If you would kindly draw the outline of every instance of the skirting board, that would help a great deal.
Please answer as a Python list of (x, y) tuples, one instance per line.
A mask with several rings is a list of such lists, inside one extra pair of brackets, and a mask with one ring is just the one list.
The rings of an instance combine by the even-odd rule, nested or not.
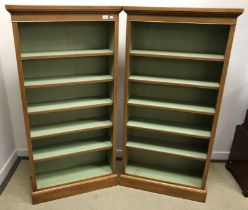
[(6, 162), (0, 170), (0, 185), (2, 184), (9, 172), (13, 165), (17, 159), (17, 152), (16, 150), (12, 152), (12, 153)]
[(142, 190), (158, 193), (187, 199), (201, 202), (205, 202), (206, 198), (206, 190), (197, 189), (181, 186), (171, 184), (157, 181), (153, 180), (150, 180), (143, 178), (127, 175), (121, 175), (119, 185), (124, 186)]

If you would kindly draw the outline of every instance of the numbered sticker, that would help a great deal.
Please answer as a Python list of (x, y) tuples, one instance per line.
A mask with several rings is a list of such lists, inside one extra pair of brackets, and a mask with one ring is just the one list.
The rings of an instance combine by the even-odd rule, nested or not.
[(108, 15), (102, 15), (102, 19), (106, 20), (110, 18), (109, 17)]

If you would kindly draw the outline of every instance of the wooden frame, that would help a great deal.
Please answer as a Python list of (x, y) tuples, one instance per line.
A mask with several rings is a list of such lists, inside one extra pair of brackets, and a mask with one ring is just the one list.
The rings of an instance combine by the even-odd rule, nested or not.
[[(127, 20), (125, 80), (124, 107), (124, 123), (123, 134), (124, 138), (123, 147), (123, 151), (122, 174), (120, 178), (120, 185), (174, 196), (198, 201), (205, 202), (206, 196), (206, 182), (218, 119), (230, 55), (237, 17), (243, 13), (243, 9), (187, 8), (164, 8), (142, 7), (124, 7), (124, 11), (128, 14)], [(127, 154), (128, 147), (127, 142), (128, 137), (127, 134), (130, 128), (136, 129), (132, 132), (143, 132), (148, 135), (150, 131), (161, 133), (166, 133), (170, 135), (186, 136), (206, 138), (205, 142), (209, 139), (208, 145), (205, 149), (206, 158), (201, 160), (204, 165), (202, 171), (201, 184), (197, 187), (190, 186), (179, 183), (161, 180), (155, 178), (139, 175), (144, 173), (143, 169), (137, 169), (136, 174), (132, 173), (131, 174), (126, 171), (128, 159)], [(186, 24), (208, 26), (213, 26), (228, 27), (227, 41), (223, 56), (211, 56), (200, 54), (170, 52), (169, 50), (164, 52), (160, 51), (145, 49), (133, 49), (132, 40), (132, 25), (135, 23), (150, 23), (150, 25), (155, 23)], [(188, 61), (187, 60), (197, 61), (198, 60), (206, 62), (222, 62), (221, 76), (219, 80), (218, 86), (208, 86), (191, 84), (182, 80), (174, 82), (174, 80), (149, 77), (133, 76), (130, 72), (132, 68), (130, 59), (136, 56), (154, 59), (171, 59)], [(217, 91), (217, 96), (215, 106), (208, 112), (201, 111), (194, 108), (190, 109), (183, 107), (179, 104), (170, 104), (174, 102), (156, 102), (132, 99), (130, 102), (130, 87), (129, 83), (146, 84), (150, 84), (160, 86), (172, 86), (184, 88), (205, 88), (209, 90)], [(166, 110), (183, 113), (192, 113), (198, 115), (204, 115), (213, 116), (211, 128), (207, 136), (194, 135), (194, 133), (178, 132), (169, 128), (164, 129), (160, 126), (162, 121), (150, 128), (150, 124), (142, 125), (137, 122), (130, 123), (128, 119), (128, 108), (136, 106), (136, 110), (147, 108), (146, 112), (153, 109), (161, 110)], [(185, 155), (174, 153), (169, 149), (153, 150), (149, 147), (150, 153), (146, 153), (146, 156), (141, 156), (138, 160), (147, 159), (147, 156), (154, 156), (150, 154), (162, 154), (161, 158), (165, 159), (174, 156), (176, 157)], [(140, 150), (147, 150), (148, 144), (144, 145), (138, 143), (134, 149), (136, 153)], [(133, 158), (139, 154), (132, 154)], [(140, 88), (142, 91), (143, 84)], [(150, 162), (152, 158), (148, 158)], [(145, 116), (145, 111), (142, 112)], [(155, 146), (153, 149), (157, 149)]]
[[(118, 29), (119, 19), (118, 14), (122, 9), (122, 7), (100, 7), (89, 6), (85, 7), (81, 6), (38, 6), (6, 5), (6, 9), (11, 13), (12, 22), (18, 68), (19, 79), (22, 101), (23, 110), (29, 156), (30, 173), (32, 186), (32, 199), (34, 204), (69, 196), (81, 193), (112, 186), (117, 185), (116, 158), (116, 124), (117, 104), (118, 62)], [(86, 110), (90, 108), (103, 107), (109, 107), (112, 106), (112, 116), (111, 123), (99, 125), (98, 127), (83, 127), (65, 131), (59, 134), (76, 133), (102, 128), (112, 128), (111, 145), (107, 144), (94, 148), (82, 151), (76, 151), (69, 153), (61, 152), (55, 156), (48, 156), (42, 159), (34, 159), (34, 154), (33, 145), (40, 137), (32, 137), (30, 127), (30, 117), (35, 116), (41, 116), (45, 114), (61, 112), (66, 112), (72, 110)], [(98, 51), (94, 50), (88, 51), (81, 51), (70, 53), (56, 53), (51, 55), (39, 54), (25, 54), (21, 53), (19, 24), (32, 23), (54, 23), (63, 22), (67, 23), (72, 22), (81, 22), (95, 22), (104, 23), (109, 22), (113, 23), (113, 50)], [(113, 61), (113, 76), (99, 78), (95, 77), (88, 79), (83, 78), (75, 81), (74, 78), (68, 78), (61, 83), (59, 79), (48, 83), (39, 83), (31, 81), (24, 84), (23, 62), (41, 59), (46, 60), (70, 58), (79, 58), (94, 57), (96, 56), (111, 56)], [(48, 161), (59, 158), (69, 157), (81, 154), (92, 154), (95, 152), (105, 151), (110, 151), (110, 164), (113, 172), (107, 174), (84, 179), (53, 186), (47, 188), (39, 189), (37, 185), (36, 168), (35, 164)], [(27, 90), (43, 88), (56, 88), (86, 84), (106, 84), (108, 83), (112, 84), (112, 94), (113, 100), (93, 101), (89, 103), (78, 101), (76, 105), (64, 106), (56, 108), (57, 104), (51, 109), (43, 108), (49, 105), (43, 104), (33, 112), (29, 110), (27, 99)], [(50, 132), (46, 137), (53, 136)]]

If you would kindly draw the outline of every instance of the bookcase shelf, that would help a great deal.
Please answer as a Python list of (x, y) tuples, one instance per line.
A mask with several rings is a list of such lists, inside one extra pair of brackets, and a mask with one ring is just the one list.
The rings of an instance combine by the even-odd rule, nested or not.
[(137, 149), (146, 150), (154, 152), (157, 152), (166, 154), (179, 156), (192, 159), (205, 160), (206, 160), (207, 156), (206, 151), (205, 151), (201, 148), (197, 147), (193, 148), (189, 146), (182, 145), (177, 143), (171, 143), (158, 141), (151, 139), (138, 139), (134, 137), (133, 138), (131, 137), (127, 143), (127, 145), (126, 143), (127, 148)]
[(129, 77), (129, 81), (135, 82), (146, 83), (154, 84), (167, 85), (181, 86), (188, 87), (204, 88), (211, 89), (218, 89), (220, 86), (220, 84), (215, 82), (210, 82), (191, 80), (178, 79), (168, 78), (164, 78), (145, 76), (139, 76), (133, 75)]
[(31, 115), (46, 113), (62, 111), (73, 110), (81, 109), (85, 108), (89, 108), (105, 106), (109, 106), (113, 104), (113, 101), (109, 98), (89, 98), (85, 99), (78, 99), (66, 100), (51, 102), (46, 102), (29, 104), (27, 107), (27, 110), (30, 116)]
[(49, 87), (56, 86), (75, 85), (79, 84), (98, 83), (109, 82), (113, 80), (113, 77), (109, 75), (94, 75), (96, 76), (85, 75), (81, 76), (80, 75), (76, 76), (68, 76), (48, 78), (32, 79), (26, 79), (24, 83), (24, 86), (27, 88), (34, 88)]
[(211, 136), (211, 132), (205, 129), (203, 129), (196, 127), (186, 127), (182, 125), (178, 125), (170, 123), (167, 124), (159, 122), (155, 123), (154, 121), (149, 122), (140, 120), (131, 120), (127, 122), (127, 127), (133, 128), (140, 129), (155, 131), (163, 133), (168, 133), (180, 135), (184, 136), (199, 137), (197, 138), (209, 139)]
[(205, 106), (193, 104), (191, 104), (175, 101), (158, 101), (157, 99), (137, 98), (130, 98), (128, 101), (128, 105), (133, 106), (148, 107), (160, 109), (176, 110), (185, 112), (189, 112), (203, 114), (210, 115), (214, 115), (215, 111), (216, 110), (212, 107)]
[(63, 123), (52, 125), (43, 126), (39, 126), (32, 128), (31, 127), (30, 134), (32, 139), (36, 139), (53, 136), (57, 136), (72, 133), (84, 131), (101, 129), (102, 128), (108, 128), (112, 127), (112, 122), (108, 120), (104, 120), (96, 119), (95, 120), (79, 121)]
[[(32, 199), (35, 204), (107, 187), (117, 185), (116, 158), (116, 115), (117, 111), (116, 102), (117, 98), (118, 56), (118, 27), (119, 19), (118, 15), (123, 7), (95, 7), (89, 6), (85, 7), (71, 6), (37, 6), (7, 5), (6, 9), (11, 13), (14, 36), (23, 109), (30, 165), (30, 172), (32, 188)], [(102, 14), (112, 18), (103, 19)], [(15, 16), (21, 12), (21, 16)]]
[(219, 62), (223, 62), (224, 60), (224, 55), (212, 54), (200, 53), (182, 52), (165, 51), (147, 50), (137, 50), (133, 49), (130, 51), (130, 55), (133, 56), (152, 57), (168, 58), (181, 59), (199, 60), (214, 61)]
[(159, 180), (171, 183), (200, 188), (201, 186), (202, 178), (201, 176), (197, 176), (192, 174), (182, 173), (179, 171), (174, 170), (167, 168), (159, 167), (155, 167), (150, 165), (132, 162), (131, 162), (127, 164), (126, 169), (126, 174), (142, 177), (148, 178), (150, 179)]
[(111, 174), (112, 170), (109, 164), (105, 163), (99, 164), (92, 164), (66, 169), (40, 174), (37, 175), (37, 189), (42, 189), (54, 186), (66, 184), (80, 180), (88, 179), (90, 178), (102, 176)]
[(232, 42), (236, 20), (243, 11), (234, 9), (225, 10), (221, 9), (182, 8), (123, 7), (127, 14), (126, 60), (125, 69), (124, 118), (122, 174), (120, 178), (121, 185), (138, 189), (151, 191), (204, 202), (206, 198), (206, 181), (216, 129)]
[(44, 59), (60, 58), (77, 57), (99, 56), (110, 56), (114, 54), (113, 50), (109, 49), (97, 49), (93, 50), (75, 50), (57, 51), (39, 52), (35, 52), (21, 53), (21, 59), (24, 60)]
[(33, 158), (35, 162), (41, 161), (45, 161), (49, 160), (77, 154), (81, 154), (86, 153), (93, 152), (101, 150), (105, 150), (109, 149), (113, 146), (112, 145), (111, 141), (107, 139), (95, 138), (94, 139), (82, 140), (78, 140), (71, 142), (61, 143), (44, 146), (38, 147), (33, 150)]

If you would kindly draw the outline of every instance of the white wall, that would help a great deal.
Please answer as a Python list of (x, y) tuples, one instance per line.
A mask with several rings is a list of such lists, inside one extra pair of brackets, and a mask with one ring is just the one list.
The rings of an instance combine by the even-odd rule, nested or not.
[(4, 83), (2, 71), (1, 60), (0, 61), (0, 185), (6, 176), (12, 165), (16, 159), (17, 158), (16, 151), (14, 143), (14, 141), (12, 133), (12, 128), (10, 120), (10, 113), (9, 111), (7, 97)]
[[(26, 154), (26, 146), (20, 96), (18, 84), (17, 68), (15, 59), (14, 46), (10, 19), (10, 15), (5, 11), (4, 4), (23, 4), (40, 5), (44, 4), (63, 5), (122, 5), (145, 6), (178, 7), (234, 7), (243, 8), (248, 12), (248, 1), (242, 0), (190, 0), (186, 1), (178, 0), (159, 0), (161, 1), (149, 0), (136, 1), (130, 0), (84, 0), (58, 1), (38, 0), (34, 1), (28, 0), (7, 0), (0, 2), (0, 25), (1, 29), (0, 48), (0, 58), (2, 58), (3, 74), (6, 86), (9, 106), (11, 114), (11, 118), (16, 146), (20, 155)], [(240, 124), (243, 120), (245, 112), (248, 107), (248, 61), (247, 57), (248, 51), (248, 44), (247, 40), (248, 34), (248, 16), (245, 12), (239, 19), (232, 52), (222, 106), (217, 131), (216, 139), (214, 147), (214, 158), (227, 159), (232, 141), (236, 124)], [(126, 15), (122, 11), (120, 18), (120, 49), (119, 72), (120, 76), (118, 120), (118, 145), (121, 146), (122, 136), (122, 118), (123, 84), (123, 70), (124, 62), (125, 40), (125, 27)]]

